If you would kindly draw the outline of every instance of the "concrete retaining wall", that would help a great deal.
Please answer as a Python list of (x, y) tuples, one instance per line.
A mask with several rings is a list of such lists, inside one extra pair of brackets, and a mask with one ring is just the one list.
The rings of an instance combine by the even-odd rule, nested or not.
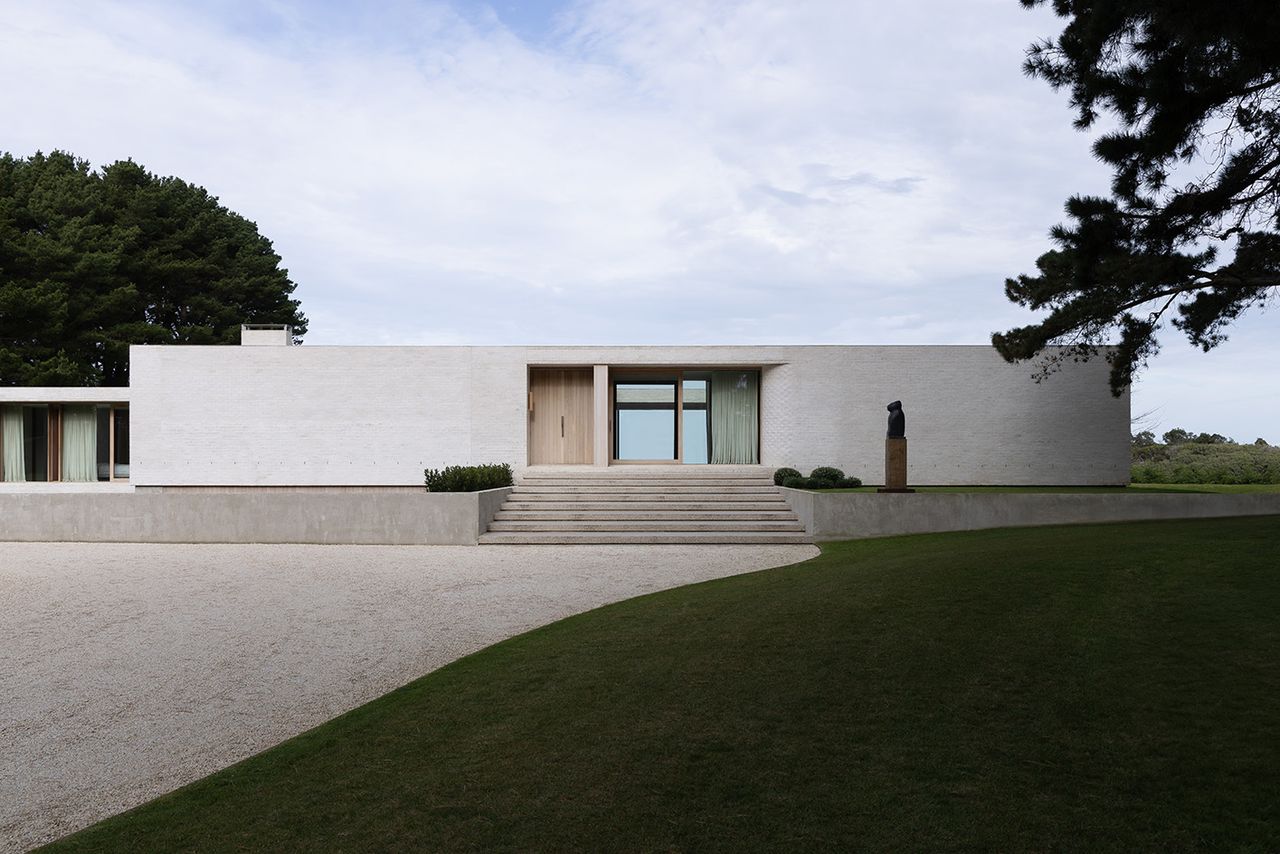
[(821, 541), (1006, 527), (1266, 515), (1280, 515), (1280, 494), (1105, 494), (1093, 495), (1062, 493), (918, 493), (914, 494), (818, 493), (783, 488), (782, 493), (815, 539)]
[(14, 541), (378, 544), (399, 545), (475, 545), (509, 491), (509, 487), (477, 493), (352, 493), (262, 492), (232, 493), (44, 493), (0, 494), (0, 540)]

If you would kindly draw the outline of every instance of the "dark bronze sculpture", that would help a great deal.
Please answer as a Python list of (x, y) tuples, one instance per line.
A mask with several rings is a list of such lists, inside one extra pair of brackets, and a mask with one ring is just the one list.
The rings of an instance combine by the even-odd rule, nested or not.
[(889, 412), (887, 438), (901, 438), (905, 437), (905, 416), (902, 409), (902, 405), (901, 401), (894, 401), (887, 406), (888, 413)]

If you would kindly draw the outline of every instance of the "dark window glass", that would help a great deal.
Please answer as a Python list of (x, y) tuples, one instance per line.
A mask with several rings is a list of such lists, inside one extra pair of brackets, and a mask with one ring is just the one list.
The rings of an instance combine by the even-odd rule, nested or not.
[(104, 406), (97, 409), (96, 445), (97, 479), (102, 482), (110, 479), (110, 438), (109, 429), (110, 409)]
[(111, 411), (114, 419), (114, 477), (119, 478), (129, 478), (129, 447), (130, 443), (129, 426), (129, 411), (125, 409), (116, 409)]
[(24, 424), (24, 461), (26, 470), (25, 474), (27, 481), (44, 482), (48, 480), (48, 406), (24, 406), (23, 410)]

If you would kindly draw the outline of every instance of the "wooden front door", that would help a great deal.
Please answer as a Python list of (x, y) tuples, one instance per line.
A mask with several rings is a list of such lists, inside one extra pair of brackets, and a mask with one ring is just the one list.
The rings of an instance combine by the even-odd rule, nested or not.
[(591, 464), (593, 460), (594, 430), (593, 411), (593, 370), (589, 368), (533, 368), (529, 376), (529, 464)]

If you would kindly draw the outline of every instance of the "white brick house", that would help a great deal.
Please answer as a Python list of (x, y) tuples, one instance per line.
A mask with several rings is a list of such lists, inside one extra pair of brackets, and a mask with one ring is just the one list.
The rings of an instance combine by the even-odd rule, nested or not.
[[(918, 484), (1121, 484), (1129, 481), (1129, 395), (1110, 396), (1104, 361), (1070, 365), (1038, 384), (1029, 365), (1008, 365), (988, 346), (383, 347), (287, 346), (287, 336), (246, 330), (245, 346), (138, 346), (131, 348), (131, 386), (127, 389), (0, 389), (0, 408), (12, 424), (19, 408), (30, 425), (45, 417), (45, 481), (57, 481), (73, 449), (60, 449), (60, 414), (89, 404), (106, 410), (108, 435), (99, 480), (132, 487), (404, 487), (421, 485), (423, 467), (505, 461), (520, 470), (532, 465), (743, 464), (808, 469), (831, 464), (874, 484), (882, 474), (887, 402), (902, 399), (907, 417), (911, 481)], [(21, 488), (22, 478), (5, 476), (7, 489)], [(123, 435), (125, 463), (117, 465)], [(42, 453), (28, 447), (28, 461)]]

